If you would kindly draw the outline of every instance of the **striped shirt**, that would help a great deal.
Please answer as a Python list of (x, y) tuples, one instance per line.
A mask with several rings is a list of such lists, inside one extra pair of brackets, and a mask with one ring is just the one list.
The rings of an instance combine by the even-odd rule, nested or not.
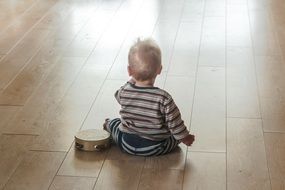
[(121, 116), (121, 124), (119, 127), (121, 131), (128, 133), (135, 134), (148, 139), (156, 141), (160, 141), (168, 138), (172, 135), (176, 140), (180, 140), (187, 136), (189, 132), (183, 121), (179, 110), (175, 103), (170, 94), (163, 90), (159, 88), (155, 87), (142, 87), (136, 86), (128, 81), (126, 84), (116, 91), (115, 96), (118, 102), (121, 106), (120, 114)]

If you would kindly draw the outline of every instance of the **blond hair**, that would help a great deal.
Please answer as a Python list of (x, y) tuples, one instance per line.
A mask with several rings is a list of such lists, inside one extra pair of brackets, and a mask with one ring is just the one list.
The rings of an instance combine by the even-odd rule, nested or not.
[(154, 79), (156, 76), (158, 71), (161, 67), (161, 51), (159, 47), (154, 40), (153, 40), (149, 38), (144, 40), (138, 39), (131, 47), (129, 51), (128, 58), (129, 67), (132, 71), (132, 75), (136, 80), (141, 81), (146, 81)]

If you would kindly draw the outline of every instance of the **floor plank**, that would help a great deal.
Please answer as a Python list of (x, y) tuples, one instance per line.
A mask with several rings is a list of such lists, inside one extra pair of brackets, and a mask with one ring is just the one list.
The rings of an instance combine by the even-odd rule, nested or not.
[(134, 161), (110, 160), (106, 160), (104, 163), (102, 170), (98, 179), (97, 180), (94, 190), (106, 190), (104, 189), (113, 190), (130, 190), (137, 189), (139, 183), (140, 177), (143, 167), (143, 162)]
[(18, 43), (20, 42), (25, 35), (29, 35), (30, 30), (41, 20), (56, 3), (57, 2), (53, 0), (49, 0), (47, 1), (37, 1), (33, 7), (25, 14), (17, 20), (14, 24), (10, 26), (1, 34), (0, 39), (0, 53), (5, 54), (6, 54), (11, 51), (12, 48)]
[(181, 17), (181, 22), (187, 22), (198, 21), (202, 21), (203, 17), (204, 17), (205, 5), (206, 1), (198, 1), (186, 0), (184, 4), (184, 8)]
[(91, 129), (95, 128), (97, 129), (101, 129), (103, 128), (103, 124), (106, 118), (114, 119), (115, 118), (119, 117), (119, 114), (120, 106), (116, 100), (114, 96), (115, 92), (123, 85), (127, 82), (126, 81), (118, 80), (106, 80), (95, 101), (86, 119), (83, 124), (82, 129)]
[(69, 176), (93, 177), (98, 177), (105, 159), (108, 152), (107, 151), (97, 152), (88, 152), (80, 151), (74, 148), (74, 144), (71, 149), (69, 151), (64, 161), (59, 170), (58, 175)]
[[(225, 52), (226, 54), (225, 48), (226, 50), (225, 43), (226, 40), (225, 35), (225, 17), (205, 17), (203, 21), (202, 32), (200, 48), (199, 61), (199, 65), (208, 66), (213, 66), (224, 67), (225, 65)], [(207, 14), (207, 12), (211, 12), (208, 7), (207, 5), (210, 5), (207, 0), (205, 14)], [(223, 12), (225, 11), (225, 7), (222, 11)]]
[(162, 156), (151, 157), (147, 157), (146, 159), (144, 168), (147, 169), (151, 169), (164, 170), (162, 169), (169, 170), (181, 170), (183, 171), (185, 167), (185, 163), (187, 154), (187, 147), (181, 143), (177, 149), (170, 153)]
[[(61, 49), (67, 48), (68, 44), (70, 44), (72, 40), (64, 40), (58, 41), (56, 32), (63, 25), (69, 24), (72, 18), (68, 17), (73, 13), (75, 5), (73, 6), (67, 4), (69, 3), (62, 1), (64, 2), (59, 2), (55, 9), (51, 12), (54, 14), (50, 14), (46, 17), (51, 16), (46, 22), (45, 18), (36, 28), (43, 28), (48, 29), (51, 31), (47, 38), (44, 42), (39, 51), (34, 57), (32, 57), (28, 64), (15, 78), (5, 89), (0, 95), (0, 103), (7, 104), (23, 105), (30, 96), (34, 91), (46, 77), (50, 71), (55, 65), (59, 59), (60, 54), (62, 53)], [(62, 9), (65, 9), (65, 14), (56, 17), (53, 15), (59, 15)], [(81, 20), (83, 22), (86, 18)]]
[(6, 133), (27, 134), (34, 134), (38, 135), (48, 126), (51, 121), (50, 118), (55, 114), (54, 111), (57, 106), (79, 72), (81, 68), (84, 63), (85, 59), (79, 58), (63, 58), (60, 60), (60, 64), (57, 64), (43, 83), (39, 87), (35, 93), (31, 96), (25, 106), (18, 111), (14, 118), (11, 119), (11, 120), (3, 131)]
[(184, 1), (183, 0), (179, 0), (175, 2), (174, 2), (170, 0), (165, 0), (163, 4), (162, 5), (160, 17), (161, 20), (176, 20), (180, 19), (180, 15), (183, 10), (183, 5)]
[(47, 189), (52, 182), (53, 179), (66, 153), (60, 152), (29, 152), (24, 158), (6, 185), (4, 189), (6, 190), (11, 189), (26, 189), (30, 190)]
[(278, 97), (266, 98), (261, 98), (262, 115), (263, 123), (263, 127), (265, 132), (279, 132), (284, 133), (285, 131), (285, 112), (284, 105), (285, 107), (284, 101), (284, 97), (282, 96)]
[(211, 18), (218, 17), (225, 17), (226, 13), (225, 14), (226, 1), (220, 1), (214, 0), (216, 1), (206, 1), (205, 10), (205, 17), (213, 17)]
[(258, 92), (256, 78), (253, 56), (251, 48), (230, 47), (227, 51), (227, 86), (227, 113), (228, 117), (258, 118), (262, 118), (261, 117), (259, 106)]
[[(191, 150), (205, 151), (224, 152), (226, 151), (225, 132), (225, 106), (225, 68), (215, 67), (199, 67), (197, 77), (196, 88), (194, 97), (194, 101), (192, 117), (191, 126), (191, 132), (196, 136), (195, 143), (191, 146)], [(213, 131), (215, 132), (213, 136)]]
[(11, 135), (10, 135), (1, 135), (0, 138), (0, 189), (2, 189), (8, 181), (15, 171), (23, 159), (31, 145), (34, 139), (34, 136)]
[(270, 175), (271, 183), (271, 189), (274, 190), (280, 190), (284, 189), (285, 185), (285, 134), (275, 133), (264, 133), (265, 144), (267, 156)]
[(252, 47), (251, 35), (249, 19), (248, 12), (248, 7), (246, 3), (241, 3), (239, 2), (235, 3), (231, 3), (227, 0), (226, 12), (227, 16), (226, 17), (226, 40), (227, 38), (226, 45), (229, 47)]
[(92, 190), (94, 185), (95, 185), (96, 178), (77, 177), (61, 176), (56, 176), (52, 184), (49, 189), (50, 190), (83, 190), (81, 189), (88, 190)]
[(190, 1), (186, 1), (183, 8), (182, 17), (182, 21), (180, 24), (178, 29), (173, 52), (168, 72), (171, 75), (195, 76), (196, 72), (196, 68), (198, 61), (198, 53), (201, 33), (202, 19), (195, 19), (187, 20), (188, 15), (190, 19), (190, 13), (192, 18), (196, 18), (195, 14), (202, 15), (203, 10), (203, 6), (201, 6), (202, 2), (200, 3), (196, 2), (194, 3)]
[[(59, 39), (60, 32), (64, 32), (65, 38), (70, 35), (73, 36), (68, 39), (72, 40), (77, 33), (91, 16), (94, 16), (93, 11), (96, 10), (96, 5), (84, 8), (77, 10), (81, 15), (80, 19), (78, 19), (77, 24), (72, 16), (76, 12), (71, 6), (70, 10), (66, 9), (66, 15), (61, 15), (64, 17), (68, 16), (68, 12), (72, 13), (65, 21), (64, 18), (58, 17), (52, 17), (48, 19), (48, 21), (44, 20), (38, 25), (29, 33), (25, 37), (19, 44), (9, 55), (6, 60), (2, 60), (2, 64), (0, 64), (0, 68), (3, 67), (3, 77), (6, 80), (1, 80), (0, 89), (6, 87), (16, 74), (27, 64), (29, 63), (25, 63), (30, 60), (37, 52), (41, 46), (45, 41), (50, 39), (48, 35), (53, 35), (49, 33), (56, 32), (56, 39)], [(55, 15), (61, 12), (61, 11), (67, 4), (60, 2), (55, 5), (49, 13), (44, 17), (47, 17), (51, 15)], [(69, 24), (74, 21), (75, 27), (71, 30), (64, 30), (63, 31), (61, 27), (60, 30), (56, 30), (56, 23), (58, 27), (59, 27), (65, 24)], [(32, 46), (28, 49), (21, 47), (24, 45)], [(62, 23), (55, 22), (57, 20), (61, 21)], [(8, 63), (10, 67), (6, 68)], [(12, 63), (13, 67), (10, 66)], [(43, 34), (40, 33), (43, 32)]]
[[(254, 54), (257, 55), (281, 55), (281, 52), (280, 47), (275, 35), (275, 28), (271, 26), (273, 25), (271, 18), (270, 12), (267, 10), (251, 10), (249, 13), (249, 19), (251, 28), (253, 45), (254, 49)], [(254, 19), (257, 18), (259, 19)]]
[(17, 111), (17, 110), (21, 108), (17, 106), (0, 106), (0, 134), (2, 134), (3, 130), (6, 126), (9, 121)]
[(174, 19), (172, 20), (161, 20), (161, 16), (153, 32), (152, 37), (158, 44), (160, 46), (161, 52), (163, 52), (162, 56), (162, 60), (163, 68), (162, 72), (166, 70), (167, 71), (169, 67), (172, 56), (172, 52), (174, 47), (176, 36), (176, 32), (177, 34), (179, 24), (179, 20)]
[(3, 8), (3, 9), (0, 15), (0, 25), (1, 31), (0, 29), (0, 34), (5, 31), (8, 27), (14, 23), (19, 19), (35, 5), (36, 1), (34, 0), (28, 0), (23, 2), (17, 3), (8, 3), (4, 1), (0, 3), (1, 8)]
[[(49, 72), (55, 65), (59, 59), (59, 56), (53, 51), (48, 47), (54, 41), (50, 40), (43, 47), (44, 50), (39, 52), (35, 57), (34, 56), (28, 66), (24, 68), (24, 69), (0, 94), (0, 104), (11, 105), (24, 105), (27, 100), (44, 79)], [(54, 48), (53, 46), (50, 47)]]
[[(66, 48), (62, 49), (62, 52), (63, 56), (68, 57), (88, 57), (94, 50), (98, 42), (102, 36), (106, 31), (110, 25), (110, 22), (114, 19), (116, 15), (114, 11), (108, 11), (100, 9), (100, 5), (96, 11), (94, 8), (87, 11), (88, 14), (82, 16), (83, 19), (78, 21), (78, 25), (81, 21), (83, 23), (82, 27), (78, 26), (78, 33), (76, 34), (74, 39), (72, 39), (72, 43)], [(62, 31), (63, 36), (64, 35), (64, 31)]]
[(284, 95), (285, 89), (285, 85), (284, 81), (285, 79), (284, 74), (285, 68), (283, 63), (284, 63), (281, 56), (256, 56), (257, 70), (260, 97), (261, 111), (263, 122), (263, 127), (264, 131), (271, 132), (285, 132), (285, 126), (284, 128), (285, 119), (284, 114), (285, 116), (284, 101), (285, 97)]
[(19, 43), (10, 53), (1, 60), (0, 65), (0, 89), (2, 89), (6, 87), (13, 79), (31, 58), (32, 57), (34, 56), (36, 52), (37, 52), (48, 35), (50, 31), (42, 29), (36, 29), (32, 31), (31, 31), (28, 36), (26, 36), (24, 40)]
[(139, 185), (138, 190), (150, 190), (154, 189), (159, 190), (180, 190), (182, 187), (183, 175), (183, 171), (181, 170), (161, 169), (161, 170), (151, 168), (149, 169), (145, 169), (144, 167), (142, 174)]
[(201, 28), (202, 22), (196, 21), (192, 21), (194, 22), (183, 22), (180, 24), (175, 43), (172, 57), (168, 71), (169, 76), (170, 75), (181, 76), (190, 76), (195, 77), (196, 73), (196, 70), (198, 62), (199, 47), (201, 32)]
[(255, 119), (228, 119), (227, 134), (227, 185), (228, 189), (247, 190), (257, 189), (260, 190), (270, 190), (270, 181), (269, 177), (263, 136), (261, 120)]
[(259, 88), (260, 97), (263, 98), (269, 98), (282, 97), (283, 93), (285, 90), (285, 86), (284, 82), (285, 78), (283, 74), (285, 70), (285, 67), (283, 63), (283, 59), (282, 56), (255, 56), (255, 57), (257, 76)]
[(187, 189), (220, 190), (226, 190), (226, 158), (225, 153), (218, 153), (188, 152), (186, 161), (186, 165), (184, 173), (183, 185), (183, 189)]
[(58, 151), (67, 151), (71, 145), (73, 140), (76, 133), (81, 127), (86, 117), (89, 112), (94, 101), (103, 83), (109, 69), (108, 65), (107, 67), (94, 64), (92, 65), (85, 65), (77, 77), (75, 82), (70, 87), (60, 102), (56, 106), (52, 111), (51, 118), (47, 118), (51, 120), (48, 125), (37, 138), (35, 144), (32, 148), (33, 150)]
[(106, 159), (107, 160), (114, 160), (123, 161), (125, 162), (132, 161), (144, 163), (146, 159), (145, 157), (138, 156), (134, 156), (122, 151), (121, 150), (118, 146), (114, 145), (112, 145), (108, 151), (108, 153)]

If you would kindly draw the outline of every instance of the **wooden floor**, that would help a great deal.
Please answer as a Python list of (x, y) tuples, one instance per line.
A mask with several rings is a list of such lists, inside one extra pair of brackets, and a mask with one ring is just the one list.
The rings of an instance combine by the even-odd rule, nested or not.
[[(87, 190), (265, 190), (285, 190), (285, 11), (284, 0), (1, 0), (0, 6), (0, 189), (39, 190), (70, 190), (74, 189)], [(81, 152), (74, 150), (73, 142), (74, 134), (81, 129), (101, 128), (105, 117), (118, 117), (119, 106), (112, 95), (128, 78), (126, 70), (128, 48), (138, 36), (153, 37), (161, 46), (163, 54), (163, 71), (157, 82), (158, 86), (167, 90), (172, 94), (181, 111), (186, 124), (196, 136), (195, 144), (190, 148), (180, 144), (180, 149), (168, 155), (150, 158), (130, 156), (120, 152), (117, 147), (98, 153)]]

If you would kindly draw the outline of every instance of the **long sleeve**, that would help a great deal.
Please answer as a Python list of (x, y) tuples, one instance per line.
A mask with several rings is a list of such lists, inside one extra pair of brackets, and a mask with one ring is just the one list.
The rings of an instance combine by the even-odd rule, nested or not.
[(122, 89), (120, 89), (116, 91), (114, 95), (118, 103), (120, 104), (120, 90)]
[(165, 103), (164, 107), (165, 109), (165, 120), (166, 124), (170, 131), (172, 135), (173, 135), (175, 139), (180, 140), (187, 136), (189, 133), (186, 126), (185, 127), (184, 122), (181, 118), (181, 115), (179, 110), (174, 101), (172, 98), (169, 98)]
[(127, 83), (120, 87), (121, 88), (117, 90), (114, 95), (118, 103), (121, 104), (121, 100), (120, 96), (121, 98), (121, 93), (123, 89), (127, 86), (129, 82), (127, 82)]

